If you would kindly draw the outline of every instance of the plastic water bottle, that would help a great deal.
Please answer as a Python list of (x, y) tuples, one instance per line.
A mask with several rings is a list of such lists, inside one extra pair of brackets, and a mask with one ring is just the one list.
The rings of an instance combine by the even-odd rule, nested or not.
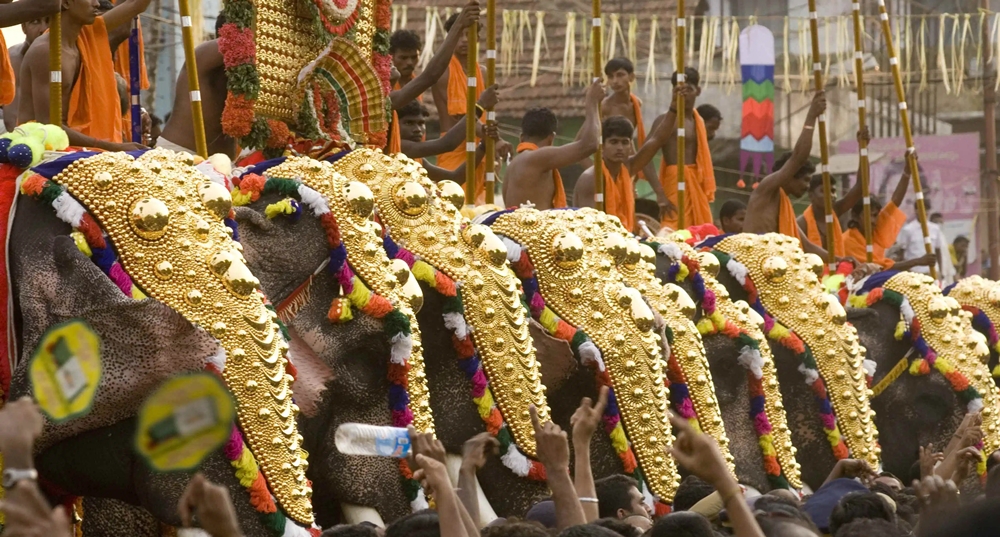
[(340, 452), (347, 455), (378, 456), (400, 458), (406, 458), (410, 452), (410, 441), (407, 430), (403, 428), (352, 423), (345, 423), (338, 427), (335, 434), (335, 445)]

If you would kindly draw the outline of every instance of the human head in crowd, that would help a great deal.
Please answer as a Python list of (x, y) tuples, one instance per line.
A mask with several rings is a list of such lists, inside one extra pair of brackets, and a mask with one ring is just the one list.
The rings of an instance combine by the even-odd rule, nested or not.
[(627, 58), (621, 57), (616, 57), (607, 62), (604, 69), (611, 90), (616, 93), (628, 93), (635, 80), (635, 71), (633, 63)]
[[(799, 198), (806, 194), (810, 189), (811, 183), (811, 177), (816, 173), (816, 166), (811, 162), (807, 160), (795, 174), (795, 181), (783, 187), (782, 187), (786, 194), (793, 198)], [(792, 157), (792, 152), (785, 152), (774, 164), (774, 170), (780, 170)]]
[(25, 42), (30, 45), (32, 42), (47, 31), (49, 23), (49, 18), (45, 17), (22, 23), (21, 28), (25, 36)]
[(526, 112), (522, 119), (520, 140), (523, 142), (530, 142), (542, 147), (551, 146), (554, 140), (558, 127), (558, 121), (555, 115), (550, 109), (543, 107), (533, 107)]
[[(700, 94), (701, 93), (700, 82), (700, 76), (697, 70), (691, 67), (687, 67), (685, 70), (685, 83), (689, 86), (693, 87), (695, 98), (687, 100), (685, 100), (685, 109), (689, 112), (693, 112), (695, 108), (695, 102)], [(671, 77), (671, 82), (675, 87), (678, 83), (678, 73), (674, 72)]]
[(481, 530), (480, 537), (552, 537), (547, 529), (538, 522), (524, 521), (506, 521), (499, 524), (491, 524)]
[[(462, 32), (455, 50), (454, 55), (459, 58), (466, 58), (468, 51), (468, 42), (467, 33)], [(457, 11), (450, 16), (444, 23), (444, 28), (445, 32), (449, 32), (459, 18), (461, 12)], [(481, 37), (485, 34), (481, 31), (477, 34)], [(482, 30), (482, 23), (480, 22), (480, 30)]]
[(412, 100), (397, 111), (401, 138), (414, 142), (422, 142), (426, 134), (426, 121), (430, 114), (426, 106), (422, 104), (419, 100)]
[[(859, 200), (851, 209), (851, 218), (848, 225), (862, 230), (863, 220), (864, 205), (863, 200)], [(873, 230), (876, 228), (877, 217), (883, 207), (881, 202), (874, 196), (870, 196), (870, 204), (871, 226)]]
[(363, 523), (352, 525), (338, 525), (323, 531), (320, 537), (379, 537), (379, 533), (376, 526), (369, 523)]
[(622, 537), (640, 537), (644, 532), (635, 526), (616, 518), (601, 518), (591, 523), (593, 524), (611, 530)]
[(558, 537), (620, 537), (620, 535), (614, 531), (598, 525), (592, 524), (584, 524), (567, 528), (558, 533)]
[(401, 29), (393, 33), (390, 39), (390, 43), (389, 52), (392, 57), (393, 66), (399, 71), (400, 77), (404, 80), (409, 80), (413, 77), (423, 45), (421, 37), (414, 30)]
[(397, 520), (387, 527), (385, 533), (385, 537), (440, 537), (440, 524), (437, 512), (429, 509), (425, 509), (408, 515)]
[(721, 126), (722, 121), (723, 119), (720, 110), (711, 104), (702, 104), (695, 109), (701, 117), (705, 125), (706, 133), (708, 140), (713, 140), (716, 136), (717, 132)]
[(622, 116), (612, 116), (607, 118), (602, 122), (603, 150), (603, 158), (609, 163), (618, 164), (625, 163), (633, 150), (632, 145), (632, 138), (634, 131), (634, 127), (628, 119)]
[[(937, 212), (930, 214), (929, 218), (930, 222), (940, 225), (944, 224), (943, 216), (940, 212)], [(925, 204), (926, 208), (929, 209), (929, 205)]]
[(644, 502), (635, 480), (627, 476), (621, 475), (613, 475), (595, 481), (595, 486), (599, 509), (599, 517), (604, 518), (615, 518), (621, 520), (626, 520), (636, 515), (648, 518), (652, 515)]
[(721, 229), (725, 233), (742, 233), (746, 214), (746, 205), (738, 200), (727, 200), (721, 207), (719, 211), (719, 221)]
[(647, 537), (715, 537), (712, 527), (707, 519), (694, 513), (683, 511), (671, 513), (657, 520), (646, 534)]
[(909, 533), (899, 528), (894, 524), (882, 519), (861, 518), (853, 521), (841, 527), (832, 537), (870, 537), (874, 536), (885, 537), (908, 537)]
[(895, 525), (896, 517), (892, 508), (882, 496), (873, 492), (855, 492), (845, 495), (835, 506), (830, 516), (829, 530), (831, 534), (836, 536), (840, 527), (859, 519), (881, 519)]
[(684, 478), (676, 491), (673, 504), (673, 511), (684, 511), (688, 510), (700, 501), (714, 492), (714, 488), (704, 481), (693, 475), (689, 475)]
[(227, 20), (224, 12), (219, 12), (216, 18), (215, 27), (215, 36), (217, 40), (220, 36), (222, 27), (226, 24)]

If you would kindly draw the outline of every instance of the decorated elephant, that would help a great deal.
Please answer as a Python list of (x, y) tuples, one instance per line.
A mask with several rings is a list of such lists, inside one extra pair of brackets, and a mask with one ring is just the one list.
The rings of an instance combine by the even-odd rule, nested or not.
[(1000, 287), (997, 282), (975, 275), (961, 280), (943, 290), (944, 294), (955, 298), (964, 310), (972, 315), (972, 327), (986, 338), (990, 353), (988, 364), (995, 382), (1000, 383), (1000, 339), (997, 332), (997, 324), (1000, 320)]

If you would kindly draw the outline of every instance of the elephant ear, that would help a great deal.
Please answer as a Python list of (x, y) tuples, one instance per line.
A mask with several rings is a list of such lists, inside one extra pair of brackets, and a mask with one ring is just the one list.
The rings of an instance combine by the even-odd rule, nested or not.
[(570, 346), (566, 341), (552, 337), (535, 319), (529, 319), (529, 332), (532, 338), (538, 359), (543, 382), (548, 390), (552, 392), (558, 389), (575, 373), (579, 366)]
[(80, 253), (72, 239), (63, 235), (50, 237), (52, 249), (36, 248), (36, 255), (28, 254), (31, 249), (23, 245), (29, 264), (16, 263), (14, 272), (22, 322), (21, 358), (11, 383), (11, 397), (19, 397), (30, 393), (27, 368), (30, 357), (47, 329), (53, 325), (73, 319), (83, 319), (101, 338), (102, 378), (90, 414), (63, 424), (48, 423), (35, 448), (41, 449), (81, 432), (107, 426), (135, 415), (146, 396), (165, 380), (177, 374), (202, 370), (208, 360), (217, 361), (225, 356), (216, 339), (155, 299), (135, 300), (124, 295), (87, 257)]

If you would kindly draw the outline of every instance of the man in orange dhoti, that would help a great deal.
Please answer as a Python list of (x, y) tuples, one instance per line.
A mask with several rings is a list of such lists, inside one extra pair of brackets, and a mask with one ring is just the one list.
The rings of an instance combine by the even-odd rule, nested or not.
[[(47, 18), (59, 12), (61, 3), (57, 0), (39, 0), (23, 1), (16, 2), (0, 3), (0, 27), (21, 25), (26, 37), (26, 45), (22, 44), (18, 50), (9, 52), (2, 33), (0, 31), (0, 107), (4, 113), (4, 121), (9, 131), (16, 126), (17, 111), (16, 98), (16, 78), (19, 73), (19, 66), (30, 45), (47, 27)], [(17, 56), (13, 59), (11, 53)], [(43, 26), (40, 21), (45, 21)]]
[[(668, 136), (667, 123), (662, 122), (635, 154), (630, 156), (633, 151), (632, 140), (634, 129), (628, 119), (622, 116), (612, 116), (602, 122), (603, 147), (602, 145), (605, 212), (618, 217), (626, 229), (631, 232), (635, 232), (635, 202), (632, 178), (650, 162), (662, 145), (664, 139)], [(580, 176), (574, 189), (574, 207), (595, 207), (595, 168), (591, 167)]]
[(685, 226), (692, 226), (714, 222), (710, 204), (714, 201), (716, 186), (705, 124), (695, 111), (695, 101), (700, 92), (700, 76), (694, 68), (686, 68), (685, 73), (685, 83), (677, 84), (677, 73), (673, 74), (674, 99), (668, 112), (658, 117), (653, 126), (654, 131), (662, 121), (668, 123), (671, 134), (662, 146), (663, 159), (659, 171), (659, 179), (669, 204), (661, 217), (661, 224), (675, 230), (678, 225), (677, 203), (678, 181), (676, 123), (676, 102), (678, 94), (683, 92), (685, 99), (685, 137), (687, 141), (684, 158), (685, 166)]
[(49, 47), (61, 44), (50, 44), (48, 33), (39, 38), (27, 53), (21, 71), (21, 98), (18, 117), (19, 123), (34, 121), (43, 123), (62, 122), (72, 146), (97, 148), (112, 151), (125, 151), (142, 148), (140, 144), (122, 143), (121, 115), (110, 45), (108, 39), (108, 31), (129, 24), (133, 18), (145, 10), (151, 0), (125, 0), (102, 16), (97, 18), (93, 0), (69, 0), (63, 4), (69, 6), (62, 12), (63, 52), (62, 78), (64, 118), (49, 118)]
[(825, 259), (827, 251), (811, 242), (799, 228), (790, 196), (798, 198), (807, 193), (811, 177), (815, 171), (815, 166), (808, 160), (812, 147), (815, 122), (826, 109), (826, 100), (824, 92), (816, 92), (807, 115), (804, 127), (792, 152), (784, 155), (775, 162), (775, 171), (763, 179), (751, 194), (747, 206), (744, 232), (753, 233), (766, 233), (777, 232), (798, 238), (806, 252), (819, 255)]

